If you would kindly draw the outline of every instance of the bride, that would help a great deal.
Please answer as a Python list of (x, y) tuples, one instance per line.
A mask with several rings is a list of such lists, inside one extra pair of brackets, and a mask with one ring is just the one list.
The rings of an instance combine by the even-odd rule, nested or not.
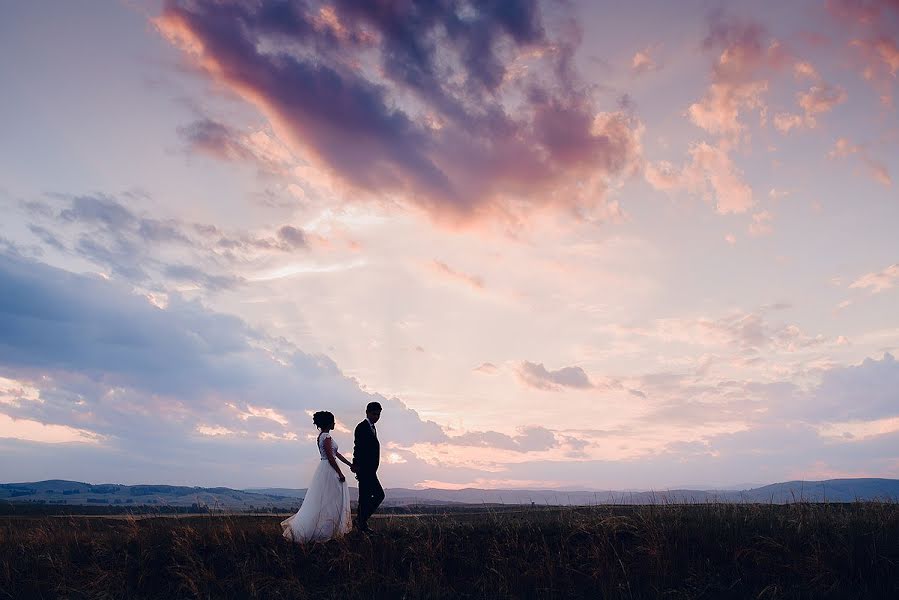
[(337, 462), (338, 459), (348, 466), (352, 464), (338, 452), (338, 445), (331, 437), (330, 432), (335, 426), (334, 414), (327, 411), (318, 411), (313, 416), (313, 422), (320, 431), (317, 441), (320, 455), (320, 462), (313, 475), (300, 508), (298, 512), (281, 523), (283, 535), (286, 539), (298, 542), (321, 541), (342, 536), (351, 529), (351, 512), (349, 490), (346, 480)]

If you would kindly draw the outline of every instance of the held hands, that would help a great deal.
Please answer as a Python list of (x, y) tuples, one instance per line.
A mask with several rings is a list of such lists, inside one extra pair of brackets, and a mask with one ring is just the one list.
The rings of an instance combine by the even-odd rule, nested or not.
[(342, 483), (346, 481), (346, 480), (345, 476), (341, 473), (339, 473), (338, 476), (338, 480)]

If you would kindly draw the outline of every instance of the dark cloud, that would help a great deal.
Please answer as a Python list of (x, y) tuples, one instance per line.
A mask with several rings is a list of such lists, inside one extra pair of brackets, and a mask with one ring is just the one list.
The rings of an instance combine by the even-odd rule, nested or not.
[[(596, 109), (586, 86), (579, 85), (571, 67), (573, 46), (547, 37), (536, 0), (503, 2), (419, 1), (400, 3), (338, 2), (334, 5), (192, 1), (169, 0), (156, 24), (163, 34), (197, 57), (202, 69), (253, 102), (307, 152), (353, 187), (372, 193), (397, 192), (434, 215), (458, 221), (541, 205), (590, 206), (600, 202), (605, 179), (623, 173), (638, 157), (639, 150), (633, 125), (627, 119), (595, 121)], [(182, 132), (225, 155), (235, 154), (222, 127), (207, 122)], [(587, 194), (555, 193), (578, 177), (598, 179)], [(528, 52), (532, 66), (512, 75), (511, 64)], [(378, 75), (359, 67), (374, 58), (381, 60)]]
[(204, 272), (202, 269), (189, 265), (167, 265), (164, 269), (165, 276), (176, 281), (189, 282), (194, 283), (211, 290), (229, 289), (234, 287), (243, 282), (242, 278), (228, 275), (215, 275)]
[(303, 231), (295, 227), (289, 225), (285, 225), (280, 228), (277, 233), (279, 239), (286, 244), (295, 248), (305, 248), (307, 245), (307, 240)]
[(66, 249), (62, 243), (52, 232), (41, 226), (33, 224), (29, 224), (29, 230), (40, 239), (43, 243), (60, 251), (65, 251)]
[(111, 384), (125, 384), (160, 393), (194, 390), (207, 385), (237, 385), (237, 381), (229, 357), (249, 350), (247, 340), (256, 336), (237, 319), (206, 312), (199, 304), (184, 302), (173, 296), (170, 311), (160, 311), (143, 297), (132, 295), (124, 285), (102, 279), (73, 274), (38, 263), (0, 255), (0, 277), (5, 294), (0, 295), (0, 313), (4, 334), (0, 347), (0, 362), (3, 366), (79, 372), (109, 379)]
[[(187, 478), (227, 477), (227, 482), (249, 478), (235, 469), (253, 469), (253, 463), (266, 465), (267, 479), (292, 476), (298, 458), (284, 444), (305, 443), (304, 434), (314, 432), (308, 413), (313, 410), (331, 409), (350, 430), (363, 417), (365, 404), (376, 399), (385, 408), (379, 427), (383, 441), (398, 452), (416, 443), (465, 445), (527, 452), (547, 450), (560, 445), (553, 431), (539, 426), (521, 428), (515, 437), (489, 431), (448, 437), (439, 425), (425, 419), (399, 399), (365, 392), (326, 356), (305, 354), (282, 339), (271, 339), (236, 318), (207, 310), (199, 303), (170, 294), (164, 310), (122, 284), (102, 278), (75, 274), (20, 257), (0, 254), (0, 332), (0, 375), (38, 389), (39, 401), (23, 398), (2, 407), (4, 415), (86, 430), (100, 436), (99, 446), (89, 449), (73, 446), (79, 455), (97, 455), (98, 464), (116, 465), (113, 479), (121, 480), (141, 468), (146, 478), (171, 480), (169, 468)], [(40, 446), (22, 442), (15, 452), (28, 456), (39, 454)], [(338, 433), (342, 447), (350, 451), (351, 435)]]
[(65, 221), (76, 221), (84, 223), (93, 223), (100, 224), (109, 228), (124, 229), (136, 222), (136, 217), (132, 212), (114, 199), (104, 195), (93, 195), (89, 196), (76, 196), (71, 199), (71, 206), (59, 212), (59, 218)]
[[(432, 467), (402, 451), (403, 446), (432, 443), (532, 453), (561, 447), (568, 458), (585, 459), (586, 439), (621, 432), (552, 431), (540, 426), (523, 428), (514, 436), (484, 430), (448, 437), (438, 424), (426, 420), (400, 400), (364, 392), (327, 357), (306, 354), (281, 340), (272, 340), (233, 317), (217, 314), (172, 294), (164, 311), (117, 282), (70, 273), (18, 256), (0, 255), (0, 375), (39, 389), (39, 402), (14, 393), (18, 400), (2, 406), (4, 415), (85, 429), (102, 436), (98, 446), (67, 445), (62, 455), (93, 459), (63, 463), (72, 469), (58, 475), (94, 478), (224, 483), (253, 480), (259, 464), (266, 465), (265, 482), (302, 481), (297, 468), (305, 433), (313, 431), (307, 411), (329, 408), (350, 429), (362, 417), (365, 404), (374, 398), (385, 406), (380, 435), (408, 461), (402, 475), (408, 481), (427, 479), (469, 481), (484, 474), (472, 469), (442, 469), (436, 477)], [(609, 477), (619, 485), (670, 485), (686, 479), (731, 482), (735, 472), (766, 480), (790, 479), (805, 470), (855, 472), (862, 463), (872, 472), (887, 472), (896, 457), (895, 432), (856, 439), (820, 436), (815, 424), (896, 416), (899, 405), (899, 363), (890, 355), (855, 366), (829, 369), (818, 386), (806, 392), (788, 384), (750, 384), (733, 381), (689, 388), (683, 396), (697, 405), (671, 405), (667, 415), (650, 415), (649, 422), (706, 423), (710, 414), (724, 407), (728, 419), (752, 424), (746, 431), (708, 436), (695, 443), (669, 447), (634, 459), (611, 461), (539, 461), (503, 465), (502, 479), (558, 480), (563, 467), (565, 480), (599, 482)], [(0, 441), (18, 463), (40, 470), (53, 468), (43, 445), (17, 441)], [(585, 376), (576, 370), (543, 370), (534, 371), (554, 385), (583, 384)], [(231, 431), (225, 436), (202, 436), (199, 426)], [(654, 378), (655, 386), (675, 385), (675, 378)], [(350, 449), (350, 435), (337, 433), (342, 448)], [(648, 380), (641, 382), (654, 396), (656, 388)], [(713, 404), (716, 394), (725, 404)]]
[(537, 389), (551, 391), (557, 391), (563, 388), (586, 389), (594, 387), (588, 376), (580, 366), (566, 367), (552, 371), (547, 370), (543, 365), (524, 361), (518, 368), (519, 379), (528, 386)]
[(879, 361), (868, 357), (859, 365), (832, 368), (823, 373), (821, 383), (807, 395), (801, 397), (793, 404), (780, 407), (780, 412), (795, 416), (811, 422), (846, 421), (864, 421), (899, 416), (899, 364), (892, 354), (886, 352)]
[(119, 235), (115, 236), (111, 246), (105, 245), (92, 236), (82, 235), (75, 246), (76, 253), (94, 263), (108, 268), (115, 274), (131, 281), (140, 282), (147, 279), (148, 275), (144, 268), (147, 263), (144, 249), (126, 237)]
[[(212, 225), (185, 222), (174, 218), (162, 219), (149, 217), (128, 205), (146, 199), (123, 193), (122, 199), (104, 194), (74, 196), (58, 195), (52, 205), (45, 202), (29, 202), (22, 208), (38, 222), (29, 224), (30, 231), (47, 246), (85, 258), (107, 272), (135, 283), (161, 285), (160, 279), (191, 282), (210, 291), (232, 288), (240, 285), (245, 281), (231, 272), (235, 264), (245, 264), (247, 259), (267, 253), (286, 253), (309, 248), (311, 239), (303, 230), (291, 225), (283, 225), (268, 235), (248, 232), (225, 232)], [(188, 263), (166, 261), (159, 249), (175, 249)], [(320, 237), (312, 236), (312, 243), (322, 241)]]
[(229, 126), (207, 118), (193, 122), (189, 125), (178, 128), (178, 133), (185, 141), (193, 151), (206, 153), (218, 158), (229, 160), (247, 160), (253, 158), (253, 154), (239, 141), (238, 136)]
[(138, 224), (137, 233), (143, 239), (149, 242), (179, 242), (190, 245), (191, 241), (188, 237), (182, 230), (182, 224), (175, 220), (168, 220), (164, 221), (147, 218), (141, 218)]
[[(244, 161), (254, 163), (261, 173), (269, 175), (285, 175), (286, 156), (271, 153), (254, 143), (252, 136), (244, 134), (225, 124), (208, 117), (203, 117), (193, 122), (178, 128), (177, 133), (185, 143), (189, 152), (202, 153), (221, 160), (232, 161)], [(266, 140), (270, 139), (265, 132), (257, 132)]]
[(362, 391), (355, 381), (344, 376), (330, 358), (308, 354), (263, 335), (235, 317), (210, 312), (199, 304), (170, 294), (167, 308), (161, 309), (117, 282), (70, 273), (33, 261), (0, 254), (0, 331), (0, 374), (38, 387), (41, 400), (3, 408), (11, 416), (82, 428), (150, 452), (157, 446), (187, 444), (200, 426), (221, 427), (234, 432), (239, 446), (265, 432), (280, 436), (314, 430), (305, 411), (329, 409), (350, 426), (363, 417), (366, 403), (377, 399), (384, 407), (383, 430), (394, 443), (439, 442), (446, 438), (438, 424), (423, 420), (400, 400)]

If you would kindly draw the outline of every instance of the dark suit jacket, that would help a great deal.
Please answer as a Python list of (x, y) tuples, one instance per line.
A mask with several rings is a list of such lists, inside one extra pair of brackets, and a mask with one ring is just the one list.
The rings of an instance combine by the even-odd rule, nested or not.
[(380, 443), (375, 435), (371, 430), (371, 426), (366, 418), (356, 426), (354, 434), (354, 440), (353, 463), (356, 468), (357, 472), (369, 473), (373, 473), (377, 471), (379, 465)]

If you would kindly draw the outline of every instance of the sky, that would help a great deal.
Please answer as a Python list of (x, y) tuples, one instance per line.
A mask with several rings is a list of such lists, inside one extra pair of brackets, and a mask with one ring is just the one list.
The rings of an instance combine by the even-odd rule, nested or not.
[(894, 0), (611, 2), (511, 0), (505, 2), (206, 0), (0, 2), (0, 481), (72, 480), (240, 487), (304, 487), (318, 460), (311, 413), (328, 409), (336, 415), (335, 442), (347, 455), (367, 402), (381, 401), (382, 483), (387, 487), (629, 489), (739, 486), (797, 479), (899, 476), (899, 157), (899, 4)]

